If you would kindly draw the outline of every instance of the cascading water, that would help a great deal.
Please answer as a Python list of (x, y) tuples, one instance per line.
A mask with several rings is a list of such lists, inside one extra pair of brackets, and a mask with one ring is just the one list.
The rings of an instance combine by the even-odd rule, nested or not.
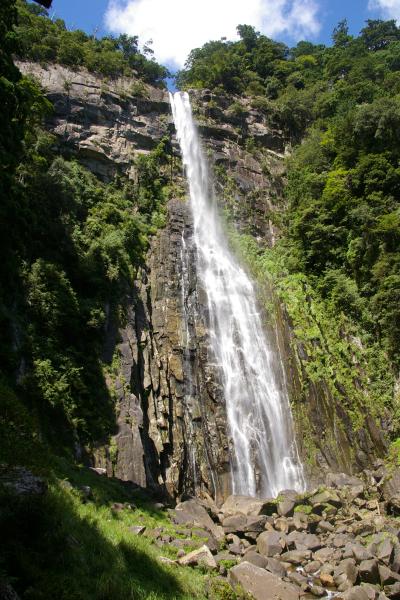
[(193, 233), (197, 256), (197, 273), (207, 294), (210, 343), (221, 374), (231, 440), (232, 493), (236, 494), (273, 496), (285, 489), (304, 489), (303, 470), (298, 456), (293, 429), (292, 417), (287, 392), (284, 385), (279, 385), (277, 374), (282, 367), (265, 335), (255, 299), (256, 295), (251, 281), (229, 250), (217, 210), (212, 187), (193, 118), (188, 94), (178, 92), (170, 95), (173, 116), (189, 185), (191, 210), (193, 215)]

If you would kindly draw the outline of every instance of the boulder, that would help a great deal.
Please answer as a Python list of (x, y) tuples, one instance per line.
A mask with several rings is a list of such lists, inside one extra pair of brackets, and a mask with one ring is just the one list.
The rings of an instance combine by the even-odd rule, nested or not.
[(385, 501), (389, 501), (393, 497), (400, 495), (400, 467), (396, 467), (390, 474), (386, 476), (382, 483), (380, 487), (382, 495)]
[(332, 532), (334, 531), (334, 527), (331, 523), (327, 521), (321, 520), (318, 525), (317, 530), (317, 531), (324, 532)]
[(267, 518), (264, 514), (259, 516), (248, 516), (246, 522), (245, 529), (243, 530), (247, 533), (254, 532), (260, 532), (264, 531), (266, 523)]
[(299, 600), (299, 592), (296, 587), (282, 580), (274, 574), (267, 571), (248, 562), (244, 562), (230, 569), (228, 577), (230, 582), (233, 587), (238, 584), (256, 600)]
[(386, 564), (388, 564), (390, 561), (393, 554), (394, 546), (392, 542), (389, 538), (386, 538), (379, 544), (376, 555), (378, 559)]
[(349, 589), (340, 596), (344, 600), (369, 600), (369, 597), (367, 592), (363, 587), (359, 586), (356, 586)]
[(326, 483), (328, 487), (342, 488), (343, 487), (352, 487), (363, 486), (362, 480), (356, 477), (342, 473), (328, 473), (326, 479)]
[(342, 501), (338, 495), (334, 490), (330, 489), (326, 489), (315, 494), (309, 498), (310, 504), (314, 506), (317, 505), (322, 505), (329, 504), (333, 506), (338, 508), (342, 506)]
[(286, 534), (287, 533), (289, 532), (290, 524), (289, 520), (285, 517), (280, 517), (276, 519), (275, 520), (274, 525), (275, 529), (282, 532)]
[(222, 524), (225, 533), (238, 532), (244, 532), (246, 527), (247, 517), (243, 514), (239, 514), (235, 515), (229, 516), (223, 519)]
[(209, 530), (218, 541), (222, 540), (224, 536), (224, 533), (221, 527), (215, 524), (204, 507), (198, 502), (192, 499), (179, 503), (173, 511), (170, 511), (170, 515), (174, 523), (179, 524), (191, 524)]
[(378, 562), (375, 558), (367, 560), (361, 561), (359, 568), (359, 574), (361, 581), (374, 584), (379, 582), (379, 577)]
[(344, 554), (344, 558), (349, 558), (354, 557), (354, 558), (358, 564), (362, 561), (372, 559), (373, 557), (372, 553), (365, 547), (358, 543), (348, 543), (345, 547)]
[(353, 586), (357, 579), (358, 574), (358, 570), (355, 563), (354, 559), (349, 558), (341, 561), (334, 571), (334, 579), (335, 585), (341, 590), (339, 591), (344, 591), (350, 587)]
[(319, 579), (324, 586), (327, 587), (334, 587), (335, 583), (334, 582), (333, 575), (325, 572), (324, 572), (319, 575)]
[(400, 576), (399, 574), (394, 572), (386, 566), (384, 565), (379, 565), (378, 568), (380, 581), (382, 586), (389, 585), (391, 585), (397, 582), (400, 582)]
[(240, 562), (244, 562), (246, 561), (252, 564), (261, 568), (266, 568), (268, 563), (268, 559), (260, 554), (254, 551), (246, 553), (246, 554), (241, 560)]
[(324, 547), (319, 550), (313, 553), (313, 558), (318, 561), (322, 563), (324, 563), (330, 561), (333, 556), (335, 552), (335, 549), (330, 547)]
[(132, 534), (140, 536), (141, 535), (143, 535), (147, 527), (138, 525), (136, 526), (130, 526), (128, 529)]
[(263, 531), (257, 539), (257, 546), (259, 553), (267, 557), (271, 557), (277, 554), (281, 554), (284, 546), (283, 538), (281, 533), (276, 531)]
[(240, 513), (247, 516), (270, 515), (277, 511), (277, 501), (270, 499), (258, 499), (253, 497), (240, 495), (230, 495), (220, 509), (224, 516), (231, 516)]
[(294, 510), (296, 503), (293, 499), (287, 497), (278, 503), (277, 510), (278, 514), (283, 517), (292, 516), (294, 512)]
[(295, 546), (297, 550), (306, 549), (310, 550), (315, 551), (321, 548), (322, 544), (320, 538), (313, 534), (299, 533), (295, 542)]
[(278, 560), (273, 558), (268, 558), (267, 561), (267, 566), (265, 567), (267, 570), (281, 578), (285, 577), (286, 575), (286, 570), (282, 563)]
[(193, 566), (202, 565), (208, 568), (213, 569), (217, 569), (217, 564), (212, 554), (207, 546), (204, 545), (198, 549), (193, 551), (182, 557), (178, 561), (178, 563), (183, 566)]
[(310, 550), (292, 550), (285, 553), (281, 555), (281, 559), (286, 562), (297, 565), (304, 563), (306, 561), (310, 560), (312, 554)]
[(297, 571), (291, 571), (290, 573), (289, 571), (287, 578), (293, 583), (301, 587), (303, 586), (306, 587), (308, 582), (307, 577), (306, 577)]
[(304, 569), (306, 573), (311, 574), (313, 574), (317, 572), (321, 567), (321, 563), (318, 561), (311, 561), (306, 565)]
[(310, 586), (310, 590), (311, 594), (317, 597), (321, 597), (325, 595), (326, 594), (326, 590), (323, 587), (313, 584)]

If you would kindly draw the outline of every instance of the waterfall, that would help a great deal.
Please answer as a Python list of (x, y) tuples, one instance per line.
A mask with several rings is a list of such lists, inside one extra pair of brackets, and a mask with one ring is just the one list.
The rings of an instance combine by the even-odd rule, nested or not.
[(304, 490), (303, 470), (298, 456), (289, 401), (283, 375), (283, 367), (264, 331), (261, 318), (257, 308), (255, 290), (251, 281), (230, 251), (217, 210), (213, 189), (197, 131), (194, 123), (188, 94), (178, 92), (170, 95), (173, 116), (189, 186), (191, 211), (193, 216), (193, 230), (198, 276), (207, 294), (210, 344), (221, 376), (225, 399), (231, 445), (231, 473), (233, 494), (275, 496), (284, 489)]

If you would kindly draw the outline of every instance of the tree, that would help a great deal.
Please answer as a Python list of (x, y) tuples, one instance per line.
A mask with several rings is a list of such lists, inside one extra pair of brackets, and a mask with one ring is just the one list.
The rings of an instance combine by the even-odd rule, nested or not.
[(390, 20), (386, 21), (380, 20), (370, 20), (370, 19), (366, 21), (368, 25), (361, 30), (361, 39), (369, 50), (375, 52), (383, 49), (388, 46), (391, 42), (400, 40), (400, 28), (397, 27), (395, 20)]

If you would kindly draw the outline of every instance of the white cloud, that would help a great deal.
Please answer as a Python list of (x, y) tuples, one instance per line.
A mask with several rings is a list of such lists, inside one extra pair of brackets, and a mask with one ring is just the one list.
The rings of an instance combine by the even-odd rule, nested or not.
[(283, 34), (297, 41), (305, 36), (316, 35), (320, 29), (317, 0), (110, 0), (105, 17), (106, 24), (113, 33), (125, 33), (138, 36), (142, 43), (152, 38), (155, 55), (158, 61), (177, 67), (183, 66), (190, 50), (202, 45), (208, 41), (222, 38), (237, 39), (236, 26), (241, 23), (255, 26), (257, 30), (271, 37)]
[(391, 19), (395, 19), (400, 21), (400, 0), (370, 0), (368, 6), (369, 10), (378, 10), (384, 18)]

